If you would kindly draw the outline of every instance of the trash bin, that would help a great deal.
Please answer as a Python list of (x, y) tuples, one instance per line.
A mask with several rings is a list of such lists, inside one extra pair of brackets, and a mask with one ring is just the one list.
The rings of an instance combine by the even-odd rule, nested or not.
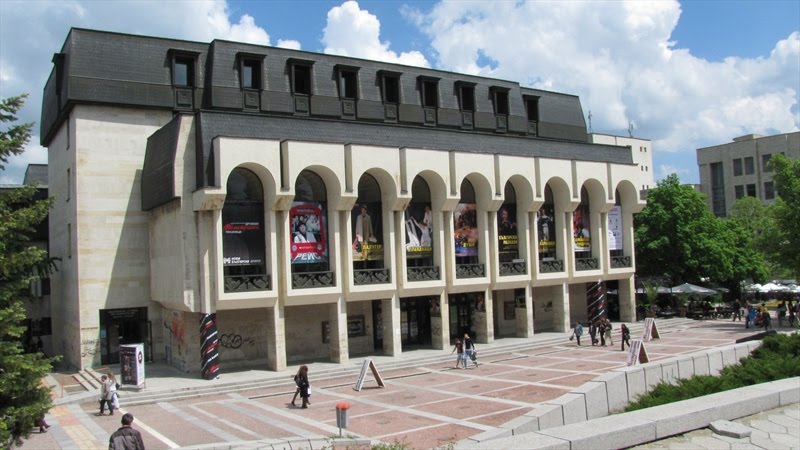
[(337, 427), (339, 428), (339, 432), (340, 436), (342, 435), (341, 428), (347, 428), (347, 412), (350, 407), (348, 403), (341, 402), (336, 405), (336, 413)]

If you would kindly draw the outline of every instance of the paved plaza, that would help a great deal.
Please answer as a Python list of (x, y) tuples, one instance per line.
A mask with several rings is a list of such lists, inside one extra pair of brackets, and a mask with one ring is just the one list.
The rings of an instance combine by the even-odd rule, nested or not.
[[(348, 436), (375, 441), (402, 442), (419, 449), (443, 447), (497, 427), (534, 409), (539, 403), (554, 399), (612, 369), (625, 366), (627, 352), (619, 351), (619, 324), (615, 324), (614, 346), (592, 348), (586, 335), (580, 348), (563, 333), (541, 333), (530, 339), (499, 339), (492, 344), (478, 345), (480, 366), (456, 370), (448, 351), (430, 350), (405, 352), (398, 358), (374, 357), (379, 370), (383, 366), (392, 367), (381, 372), (387, 387), (379, 388), (370, 380), (359, 393), (353, 389), (362, 359), (352, 359), (347, 370), (328, 363), (309, 363), (313, 393), (308, 410), (290, 405), (294, 387), (291, 377), (295, 367), (284, 372), (248, 371), (223, 375), (223, 379), (236, 379), (241, 389), (190, 398), (176, 395), (176, 399), (137, 404), (135, 393), (122, 392), (122, 409), (136, 416), (134, 427), (140, 430), (148, 450), (190, 447), (219, 448), (288, 448), (300, 448), (297, 443), (305, 440), (306, 448), (323, 446), (326, 440), (339, 435), (335, 415), (336, 404), (343, 402), (350, 404), (348, 428), (343, 433)], [(22, 449), (76, 448), (107, 448), (109, 435), (119, 427), (120, 415), (96, 417), (97, 401), (80, 404), (67, 404), (54, 407), (47, 418), (52, 428), (45, 434), (34, 433)], [(755, 332), (745, 329), (742, 322), (673, 320), (660, 322), (661, 339), (645, 344), (651, 361), (692, 353), (706, 348), (726, 346)], [(169, 376), (153, 377), (148, 370), (148, 390), (187, 389), (216, 382)], [(635, 334), (642, 328), (640, 323), (632, 325)], [(262, 385), (263, 379), (272, 379), (274, 383)], [(512, 341), (526, 344), (509, 346)]]

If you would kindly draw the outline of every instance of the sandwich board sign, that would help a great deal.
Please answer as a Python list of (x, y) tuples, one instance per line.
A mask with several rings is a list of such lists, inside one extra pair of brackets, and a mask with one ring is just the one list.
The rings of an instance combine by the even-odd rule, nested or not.
[(654, 339), (660, 339), (660, 335), (658, 331), (656, 323), (654, 318), (646, 318), (644, 324), (642, 339), (643, 341), (648, 342)]
[(627, 359), (627, 366), (631, 366), (640, 363), (645, 363), (649, 362), (649, 357), (645, 348), (643, 341), (640, 339), (632, 339), (629, 349), (629, 353)]
[(134, 385), (138, 388), (144, 387), (145, 383), (145, 372), (144, 349), (144, 344), (132, 344), (128, 345), (120, 345), (120, 360), (122, 384), (129, 385)]
[(361, 370), (354, 389), (356, 391), (361, 391), (365, 380), (366, 373), (368, 367), (370, 369), (379, 387), (383, 388), (385, 385), (374, 363), (371, 359), (367, 359), (363, 362)]

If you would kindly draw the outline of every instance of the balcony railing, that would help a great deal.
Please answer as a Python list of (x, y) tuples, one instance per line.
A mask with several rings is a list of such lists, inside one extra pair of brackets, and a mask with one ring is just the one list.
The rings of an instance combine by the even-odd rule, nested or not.
[(526, 275), (527, 271), (527, 266), (525, 260), (520, 262), (501, 262), (499, 268), (499, 276), (505, 276)]
[(271, 277), (267, 274), (258, 274), (256, 275), (230, 275), (224, 277), (224, 292), (241, 292), (262, 291), (271, 289)]
[(438, 266), (422, 266), (418, 267), (407, 267), (407, 275), (408, 281), (425, 281), (440, 280), (440, 271)]
[(336, 285), (334, 272), (307, 272), (303, 273), (292, 273), (292, 288), (295, 289), (316, 288), (321, 287), (333, 287)]
[(356, 269), (353, 273), (353, 279), (354, 285), (363, 285), (380, 284), (391, 283), (391, 271), (387, 268), (380, 269)]
[(632, 267), (632, 258), (629, 256), (611, 256), (610, 263), (610, 268), (628, 268)]
[(599, 269), (599, 263), (597, 258), (579, 258), (575, 260), (575, 270), (578, 271), (595, 270)]
[(553, 273), (564, 272), (564, 264), (563, 260), (544, 260), (539, 262), (539, 273)]
[(485, 277), (485, 265), (481, 263), (476, 264), (460, 264), (456, 265), (456, 278), (460, 279), (465, 278), (478, 278)]

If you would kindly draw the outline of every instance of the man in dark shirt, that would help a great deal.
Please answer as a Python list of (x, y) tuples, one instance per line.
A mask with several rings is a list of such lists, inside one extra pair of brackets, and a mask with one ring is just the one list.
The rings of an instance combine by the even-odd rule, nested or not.
[(134, 420), (133, 414), (127, 413), (122, 416), (121, 424), (123, 425), (118, 430), (111, 435), (109, 442), (109, 450), (145, 450), (145, 448), (140, 432), (132, 428), (131, 425)]

